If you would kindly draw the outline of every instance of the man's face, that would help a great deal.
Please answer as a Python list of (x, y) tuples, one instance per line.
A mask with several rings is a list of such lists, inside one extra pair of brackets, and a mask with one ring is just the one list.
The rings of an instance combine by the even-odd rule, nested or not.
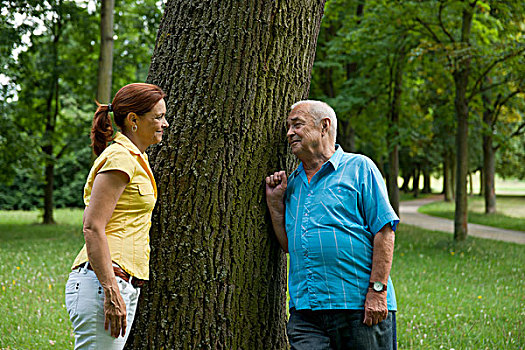
[(287, 137), (293, 154), (300, 159), (307, 156), (316, 154), (321, 142), (321, 125), (316, 125), (313, 117), (308, 112), (308, 105), (302, 104), (292, 110), (287, 119), (287, 129), (288, 127)]

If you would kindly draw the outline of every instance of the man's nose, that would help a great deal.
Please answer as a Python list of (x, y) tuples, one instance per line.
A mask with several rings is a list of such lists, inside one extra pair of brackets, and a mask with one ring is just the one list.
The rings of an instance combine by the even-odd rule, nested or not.
[(169, 123), (167, 121), (165, 117), (163, 119), (164, 123), (163, 124), (163, 128), (167, 128), (169, 127)]
[(287, 133), (287, 137), (293, 136), (294, 134), (292, 126), (291, 126), (289, 127), (288, 128)]

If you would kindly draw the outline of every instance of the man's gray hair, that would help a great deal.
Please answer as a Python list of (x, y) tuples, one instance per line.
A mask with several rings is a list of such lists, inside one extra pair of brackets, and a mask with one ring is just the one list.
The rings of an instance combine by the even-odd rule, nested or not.
[(308, 106), (308, 112), (314, 119), (317, 125), (323, 118), (328, 117), (331, 121), (331, 125), (329, 133), (333, 138), (335, 143), (337, 132), (337, 118), (334, 110), (326, 103), (321, 101), (313, 100), (302, 100), (295, 103), (291, 106), (291, 111), (295, 108), (300, 105), (305, 104)]

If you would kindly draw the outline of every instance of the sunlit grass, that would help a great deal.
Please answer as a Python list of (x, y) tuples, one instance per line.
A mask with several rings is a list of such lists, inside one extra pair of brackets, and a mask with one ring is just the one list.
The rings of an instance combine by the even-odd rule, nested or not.
[(0, 312), (1, 316), (0, 329), (0, 348), (23, 349), (71, 349), (73, 345), (70, 323), (64, 303), (64, 287), (70, 265), (84, 242), (81, 230), (82, 210), (71, 210), (65, 209), (56, 211), (57, 225), (39, 225), (39, 212), (0, 211)]
[[(469, 238), (465, 244), (454, 245), (449, 234), (428, 231), (401, 224), (396, 235), (396, 246), (392, 275), (398, 300), (398, 337), (400, 349), (523, 349), (525, 345), (525, 246), (473, 238)], [(55, 217), (60, 224), (47, 226), (32, 224), (38, 221), (38, 212), (0, 212), (0, 311), (2, 315), (0, 326), (0, 349), (71, 349), (73, 342), (71, 327), (64, 304), (64, 287), (70, 265), (83, 243), (81, 228), (82, 210), (60, 210)]]
[[(484, 198), (477, 196), (471, 196), (468, 201), (469, 210), (468, 221), (473, 223), (513, 230), (525, 231), (525, 196), (497, 196), (497, 213), (488, 215), (484, 214)], [(451, 202), (438, 201), (420, 207), (419, 211), (429, 215), (447, 218), (453, 220), (455, 203)]]
[(428, 231), (401, 224), (397, 233), (394, 262), (392, 276), (396, 290), (399, 310), (397, 316), (400, 349), (523, 349), (525, 345), (525, 295), (523, 291), (525, 287), (525, 246), (475, 238), (469, 238), (466, 243), (455, 245), (448, 234)]

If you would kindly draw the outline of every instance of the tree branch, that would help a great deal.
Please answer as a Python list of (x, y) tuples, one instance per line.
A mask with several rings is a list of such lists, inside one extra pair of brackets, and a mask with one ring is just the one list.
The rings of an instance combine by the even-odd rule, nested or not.
[(447, 31), (443, 23), (442, 18), (442, 12), (445, 3), (442, 1), (440, 1), (440, 4), (438, 14), (438, 18), (440, 26), (442, 30), (452, 43), (455, 43), (455, 41), (451, 34)]
[(472, 92), (469, 97), (469, 100), (476, 94), (480, 92), (476, 90), (479, 85), (480, 85), (483, 78), (498, 64), (516, 56), (517, 56), (522, 53), (525, 52), (525, 47), (524, 47), (519, 50), (512, 52), (509, 53), (503, 57), (492, 62), (478, 78), (476, 82), (473, 87)]
[(423, 26), (429, 32), (436, 42), (442, 44), (442, 42), (437, 35), (430, 27), (430, 25), (424, 22), (418, 17), (416, 17), (415, 20)]

